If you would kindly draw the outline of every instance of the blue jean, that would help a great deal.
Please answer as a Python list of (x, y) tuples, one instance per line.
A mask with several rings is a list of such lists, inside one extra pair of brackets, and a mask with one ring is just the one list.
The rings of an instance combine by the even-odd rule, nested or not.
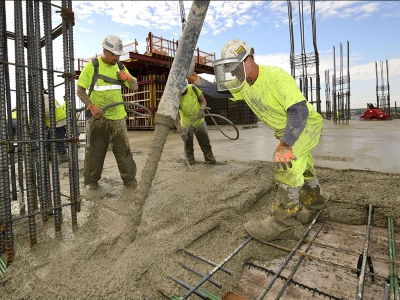
[[(56, 127), (56, 138), (59, 139), (65, 139), (66, 135), (66, 126)], [(67, 153), (65, 142), (57, 142), (57, 146), (58, 154), (62, 155)], [(50, 139), (50, 129), (48, 129), (48, 131), (47, 138)], [(48, 148), (50, 151), (51, 147), (51, 143), (49, 142), (48, 142)]]

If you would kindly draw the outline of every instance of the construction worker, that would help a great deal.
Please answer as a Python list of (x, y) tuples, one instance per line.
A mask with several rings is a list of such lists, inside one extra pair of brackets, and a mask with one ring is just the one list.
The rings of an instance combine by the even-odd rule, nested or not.
[(182, 94), (180, 101), (179, 112), (176, 117), (175, 125), (185, 144), (185, 149), (188, 162), (192, 166), (195, 162), (193, 139), (193, 134), (195, 135), (203, 154), (206, 164), (215, 164), (216, 160), (214, 157), (211, 146), (206, 123), (204, 118), (205, 116), (206, 100), (200, 90), (186, 80), (186, 87)]
[[(64, 101), (60, 106), (57, 100), (53, 100), (55, 101), (55, 110), (56, 132), (56, 139), (65, 139), (66, 135), (66, 106)], [(57, 143), (57, 149), (60, 163), (68, 162), (69, 159), (66, 147), (65, 142), (59, 141)], [(48, 129), (47, 134), (48, 139), (50, 140), (50, 123), (49, 100), (49, 96), (45, 91), (44, 95), (45, 109), (45, 121)], [(50, 154), (50, 148), (52, 144), (48, 143), (48, 153)]]
[(15, 139), (17, 135), (17, 112), (16, 107), (13, 107), (11, 112), (12, 122), (12, 135), (13, 139)]
[(260, 220), (249, 221), (243, 226), (249, 235), (257, 239), (266, 242), (273, 240), (293, 237), (296, 219), (303, 224), (311, 222), (321, 208), (325, 206), (326, 201), (322, 194), (315, 170), (311, 151), (318, 143), (322, 127), (323, 118), (304, 97), (298, 87), (293, 77), (278, 67), (257, 65), (254, 58), (254, 49), (241, 40), (236, 39), (224, 44), (221, 53), (221, 59), (214, 61), (213, 65), (216, 80), (216, 84), (211, 83), (194, 72), (194, 63), (189, 69), (188, 80), (197, 86), (205, 93), (213, 97), (228, 98), (234, 101), (244, 100), (261, 121), (274, 131), (274, 135), (280, 141), (274, 152), (274, 158), (276, 165), (274, 172), (276, 195), (267, 217)]
[[(107, 105), (115, 103), (123, 102), (121, 87), (127, 87), (135, 92), (138, 88), (137, 79), (133, 77), (119, 59), (123, 52), (123, 45), (121, 39), (115, 35), (107, 35), (102, 42), (103, 51), (102, 56), (94, 59), (86, 64), (79, 77), (77, 84), (77, 95), (87, 107), (89, 114), (86, 124), (86, 139), (84, 167), (84, 184), (90, 189), (98, 189), (98, 181), (101, 177), (104, 161), (109, 144), (112, 143), (112, 148), (118, 167), (121, 177), (125, 186), (133, 188), (137, 186), (136, 176), (137, 168), (130, 148), (125, 119), (127, 115), (123, 105), (119, 105), (113, 106), (103, 111), (101, 108)], [(89, 89), (88, 93), (85, 91)]]

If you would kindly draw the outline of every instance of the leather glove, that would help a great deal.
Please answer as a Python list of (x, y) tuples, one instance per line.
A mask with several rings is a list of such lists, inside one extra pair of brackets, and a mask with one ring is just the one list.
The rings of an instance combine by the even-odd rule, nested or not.
[(187, 134), (185, 130), (181, 130), (179, 133), (183, 141), (185, 142), (189, 139), (188, 138)]
[(205, 117), (205, 113), (203, 109), (200, 109), (197, 116), (197, 119), (201, 119)]
[(90, 104), (88, 107), (88, 108), (93, 116), (97, 119), (98, 119), (102, 116), (103, 112), (101, 109), (93, 104)]
[(133, 77), (127, 72), (122, 70), (118, 72), (117, 71), (117, 76), (119, 80), (124, 81), (128, 81)]
[(278, 168), (284, 167), (282, 168), (287, 171), (287, 168), (292, 168), (292, 160), (296, 160), (296, 158), (293, 154), (292, 151), (292, 147), (285, 144), (284, 142), (280, 141), (280, 143), (275, 150), (274, 154), (275, 160), (275, 162)]
[(188, 72), (186, 77), (189, 82), (193, 84), (197, 79), (199, 77), (197, 73), (194, 71), (195, 65), (195, 58), (194, 56), (189, 67)]

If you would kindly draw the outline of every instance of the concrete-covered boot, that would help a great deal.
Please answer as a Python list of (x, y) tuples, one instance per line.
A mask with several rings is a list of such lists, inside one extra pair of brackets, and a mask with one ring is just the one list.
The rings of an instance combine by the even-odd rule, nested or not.
[[(317, 215), (319, 211), (325, 207), (326, 203), (326, 199), (323, 195), (320, 185), (317, 178), (313, 178), (315, 179), (305, 181), (303, 186), (300, 191), (300, 201), (303, 207), (298, 213), (296, 217), (298, 221), (304, 225), (312, 222)], [(320, 215), (317, 221), (321, 221), (327, 217), (327, 211), (323, 211)]]
[(286, 226), (282, 223), (278, 222), (271, 216), (270, 216), (262, 220), (250, 221), (244, 224), (244, 228), (249, 235), (258, 240), (264, 242), (268, 242), (274, 240), (285, 239), (292, 238), (294, 231), (294, 226)]
[(68, 153), (64, 153), (66, 154), (59, 154), (59, 159), (60, 163), (68, 162), (69, 160)]
[(256, 239), (265, 242), (281, 239), (287, 239), (293, 236), (295, 225), (295, 218), (299, 208), (299, 187), (291, 187), (281, 183), (277, 183), (276, 188), (276, 197), (274, 202), (271, 207), (271, 215), (262, 220), (256, 221), (250, 221), (245, 224), (244, 227), (247, 233)]
[(190, 154), (187, 153), (186, 155), (188, 163), (191, 165), (195, 164), (195, 160), (194, 153), (190, 153)]
[(203, 153), (204, 155), (205, 163), (208, 164), (216, 164), (216, 160), (214, 156), (212, 151), (208, 151)]

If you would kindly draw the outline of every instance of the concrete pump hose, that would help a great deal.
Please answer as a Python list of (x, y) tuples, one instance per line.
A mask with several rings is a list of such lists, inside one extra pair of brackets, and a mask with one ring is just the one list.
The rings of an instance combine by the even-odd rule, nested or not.
[(135, 207), (131, 211), (132, 222), (133, 227), (130, 233), (133, 239), (136, 238), (137, 228), (141, 223), (143, 208), (155, 175), (165, 142), (169, 132), (173, 128), (175, 118), (178, 112), (179, 107), (180, 97), (184, 88), (185, 79), (191, 62), (193, 58), (193, 54), (203, 25), (210, 1), (204, 1), (196, 0), (192, 2), (191, 9), (183, 32), (181, 40), (172, 64), (164, 92), (159, 105), (155, 119), (155, 128), (153, 136), (153, 142), (150, 148), (146, 162), (134, 196)]

